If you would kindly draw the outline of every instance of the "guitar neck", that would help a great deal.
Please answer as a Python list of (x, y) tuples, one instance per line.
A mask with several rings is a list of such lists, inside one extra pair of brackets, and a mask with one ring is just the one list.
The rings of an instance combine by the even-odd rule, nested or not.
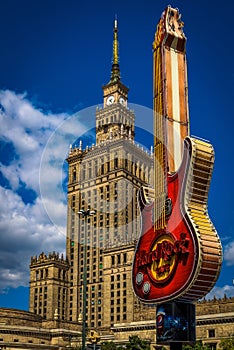
[[(180, 16), (177, 9), (174, 9), (169, 6), (164, 12), (157, 28), (153, 45), (154, 55), (154, 88), (155, 92), (160, 89), (161, 97), (158, 99), (154, 93), (154, 110), (159, 112), (163, 120), (160, 126), (162, 130), (155, 130), (156, 133), (165, 132), (164, 140), (166, 147), (167, 167), (168, 171), (172, 173), (178, 170), (182, 160), (183, 148), (183, 141), (189, 134), (188, 92), (187, 83), (187, 66), (185, 50), (186, 38), (182, 30), (183, 24), (180, 20)], [(155, 127), (156, 129), (158, 123), (155, 119)], [(159, 101), (161, 105), (158, 106)], [(158, 73), (160, 69), (160, 75)]]
[(159, 22), (155, 36), (153, 47), (154, 56), (153, 60), (154, 68), (154, 89), (153, 93), (154, 101), (154, 162), (155, 170), (154, 174), (155, 198), (155, 222), (158, 229), (166, 227), (166, 219), (165, 204), (167, 196), (167, 172), (173, 173), (177, 171), (182, 161), (183, 147), (183, 140), (189, 133), (187, 89), (187, 69), (185, 53), (185, 47), (186, 39), (182, 30), (182, 23), (177, 9), (172, 9), (169, 5), (164, 12)]
[(155, 198), (154, 214), (155, 220), (156, 229), (165, 228), (166, 224), (165, 206), (165, 202), (167, 195), (167, 184), (166, 180), (167, 172), (167, 158), (165, 132), (164, 118), (163, 117), (164, 113), (164, 109), (163, 104), (164, 104), (163, 95), (162, 72), (161, 48), (159, 45), (154, 52), (154, 74), (157, 78), (154, 82), (154, 176)]

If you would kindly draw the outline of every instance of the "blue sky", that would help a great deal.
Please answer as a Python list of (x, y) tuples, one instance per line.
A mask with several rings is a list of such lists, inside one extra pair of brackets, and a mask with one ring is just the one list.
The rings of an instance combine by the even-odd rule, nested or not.
[[(136, 125), (144, 129), (145, 124), (150, 131), (152, 120), (145, 120), (140, 107), (152, 108), (152, 43), (157, 23), (168, 2), (159, 0), (135, 1), (121, 0), (108, 2), (101, 0), (97, 2), (68, 0), (1, 0), (0, 40), (1, 45), (0, 64), (0, 118), (1, 122), (0, 141), (0, 190), (2, 199), (0, 207), (0, 305), (28, 309), (28, 289), (30, 257), (44, 251), (65, 251), (66, 197), (62, 187), (66, 174), (64, 163), (70, 144), (84, 132), (94, 126), (94, 107), (102, 102), (102, 85), (107, 83), (110, 77), (114, 18), (118, 15), (120, 60), (122, 82), (130, 88), (129, 101), (136, 105)], [(213, 1), (211, 6), (208, 2), (191, 0), (187, 1), (173, 1), (172, 6), (179, 8), (185, 25), (184, 30), (187, 37), (187, 51), (191, 134), (210, 140), (215, 149), (216, 159), (209, 199), (209, 212), (222, 240), (224, 255), (223, 269), (216, 286), (211, 294), (220, 297), (225, 293), (229, 296), (234, 296), (232, 282), (234, 275), (234, 225), (232, 221), (234, 214), (233, 200), (234, 194), (231, 178), (233, 171), (233, 129), (234, 73), (233, 69), (234, 53), (232, 42), (232, 17), (234, 6), (232, 0)], [(142, 142), (141, 132), (136, 137)]]

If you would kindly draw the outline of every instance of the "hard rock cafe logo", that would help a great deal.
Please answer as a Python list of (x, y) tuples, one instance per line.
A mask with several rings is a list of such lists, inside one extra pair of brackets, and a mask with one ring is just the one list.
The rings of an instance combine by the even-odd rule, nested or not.
[(175, 271), (178, 263), (186, 264), (187, 259), (189, 252), (189, 239), (187, 238), (185, 233), (180, 233), (180, 240), (175, 240), (170, 233), (163, 233), (153, 242), (152, 249), (148, 252), (142, 250), (138, 252), (136, 261), (138, 270), (144, 271), (146, 269), (151, 279), (156, 283), (162, 284), (167, 282), (168, 280), (172, 278)]

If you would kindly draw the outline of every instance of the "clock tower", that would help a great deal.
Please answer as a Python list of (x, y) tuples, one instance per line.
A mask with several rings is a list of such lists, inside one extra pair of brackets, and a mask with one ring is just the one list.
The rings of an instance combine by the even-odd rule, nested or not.
[(117, 19), (115, 19), (114, 24), (113, 56), (111, 74), (110, 80), (107, 84), (102, 87), (103, 91), (103, 109), (97, 110), (96, 117), (96, 127), (97, 135), (96, 133), (97, 144), (104, 142), (111, 139), (116, 139), (125, 137), (131, 140), (134, 135), (134, 113), (127, 108), (128, 93), (129, 89), (120, 81), (119, 55), (118, 32), (118, 28)]
[[(111, 327), (118, 323), (129, 323), (139, 320), (140, 315), (139, 308), (134, 306), (137, 302), (132, 289), (131, 273), (136, 241), (140, 232), (140, 219), (137, 199), (138, 189), (149, 184), (152, 178), (153, 158), (150, 152), (138, 145), (134, 140), (135, 133), (134, 129), (135, 119), (134, 111), (129, 109), (127, 103), (129, 90), (121, 81), (120, 75), (118, 45), (118, 32), (117, 19), (114, 23), (113, 56), (111, 74), (109, 82), (103, 86), (103, 105), (96, 108), (96, 144), (84, 148), (71, 147), (67, 160), (68, 164), (68, 206), (66, 252), (70, 268), (67, 274), (69, 285), (67, 292), (68, 305), (67, 310), (67, 317), (69, 321), (77, 322), (81, 317), (85, 307), (87, 327), (98, 332), (103, 337), (112, 335)], [(96, 213), (85, 219), (77, 213), (90, 209)]]

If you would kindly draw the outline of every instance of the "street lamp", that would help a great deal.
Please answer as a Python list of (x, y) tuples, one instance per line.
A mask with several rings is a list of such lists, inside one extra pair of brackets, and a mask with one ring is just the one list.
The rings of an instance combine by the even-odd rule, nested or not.
[(86, 227), (87, 221), (87, 217), (94, 215), (96, 212), (94, 210), (90, 210), (90, 208), (86, 209), (88, 210), (79, 209), (78, 214), (82, 216), (85, 220), (84, 239), (84, 248), (83, 277), (83, 309), (82, 314), (83, 312), (82, 323), (82, 350), (85, 350), (86, 334), (86, 299), (87, 279), (87, 232)]

